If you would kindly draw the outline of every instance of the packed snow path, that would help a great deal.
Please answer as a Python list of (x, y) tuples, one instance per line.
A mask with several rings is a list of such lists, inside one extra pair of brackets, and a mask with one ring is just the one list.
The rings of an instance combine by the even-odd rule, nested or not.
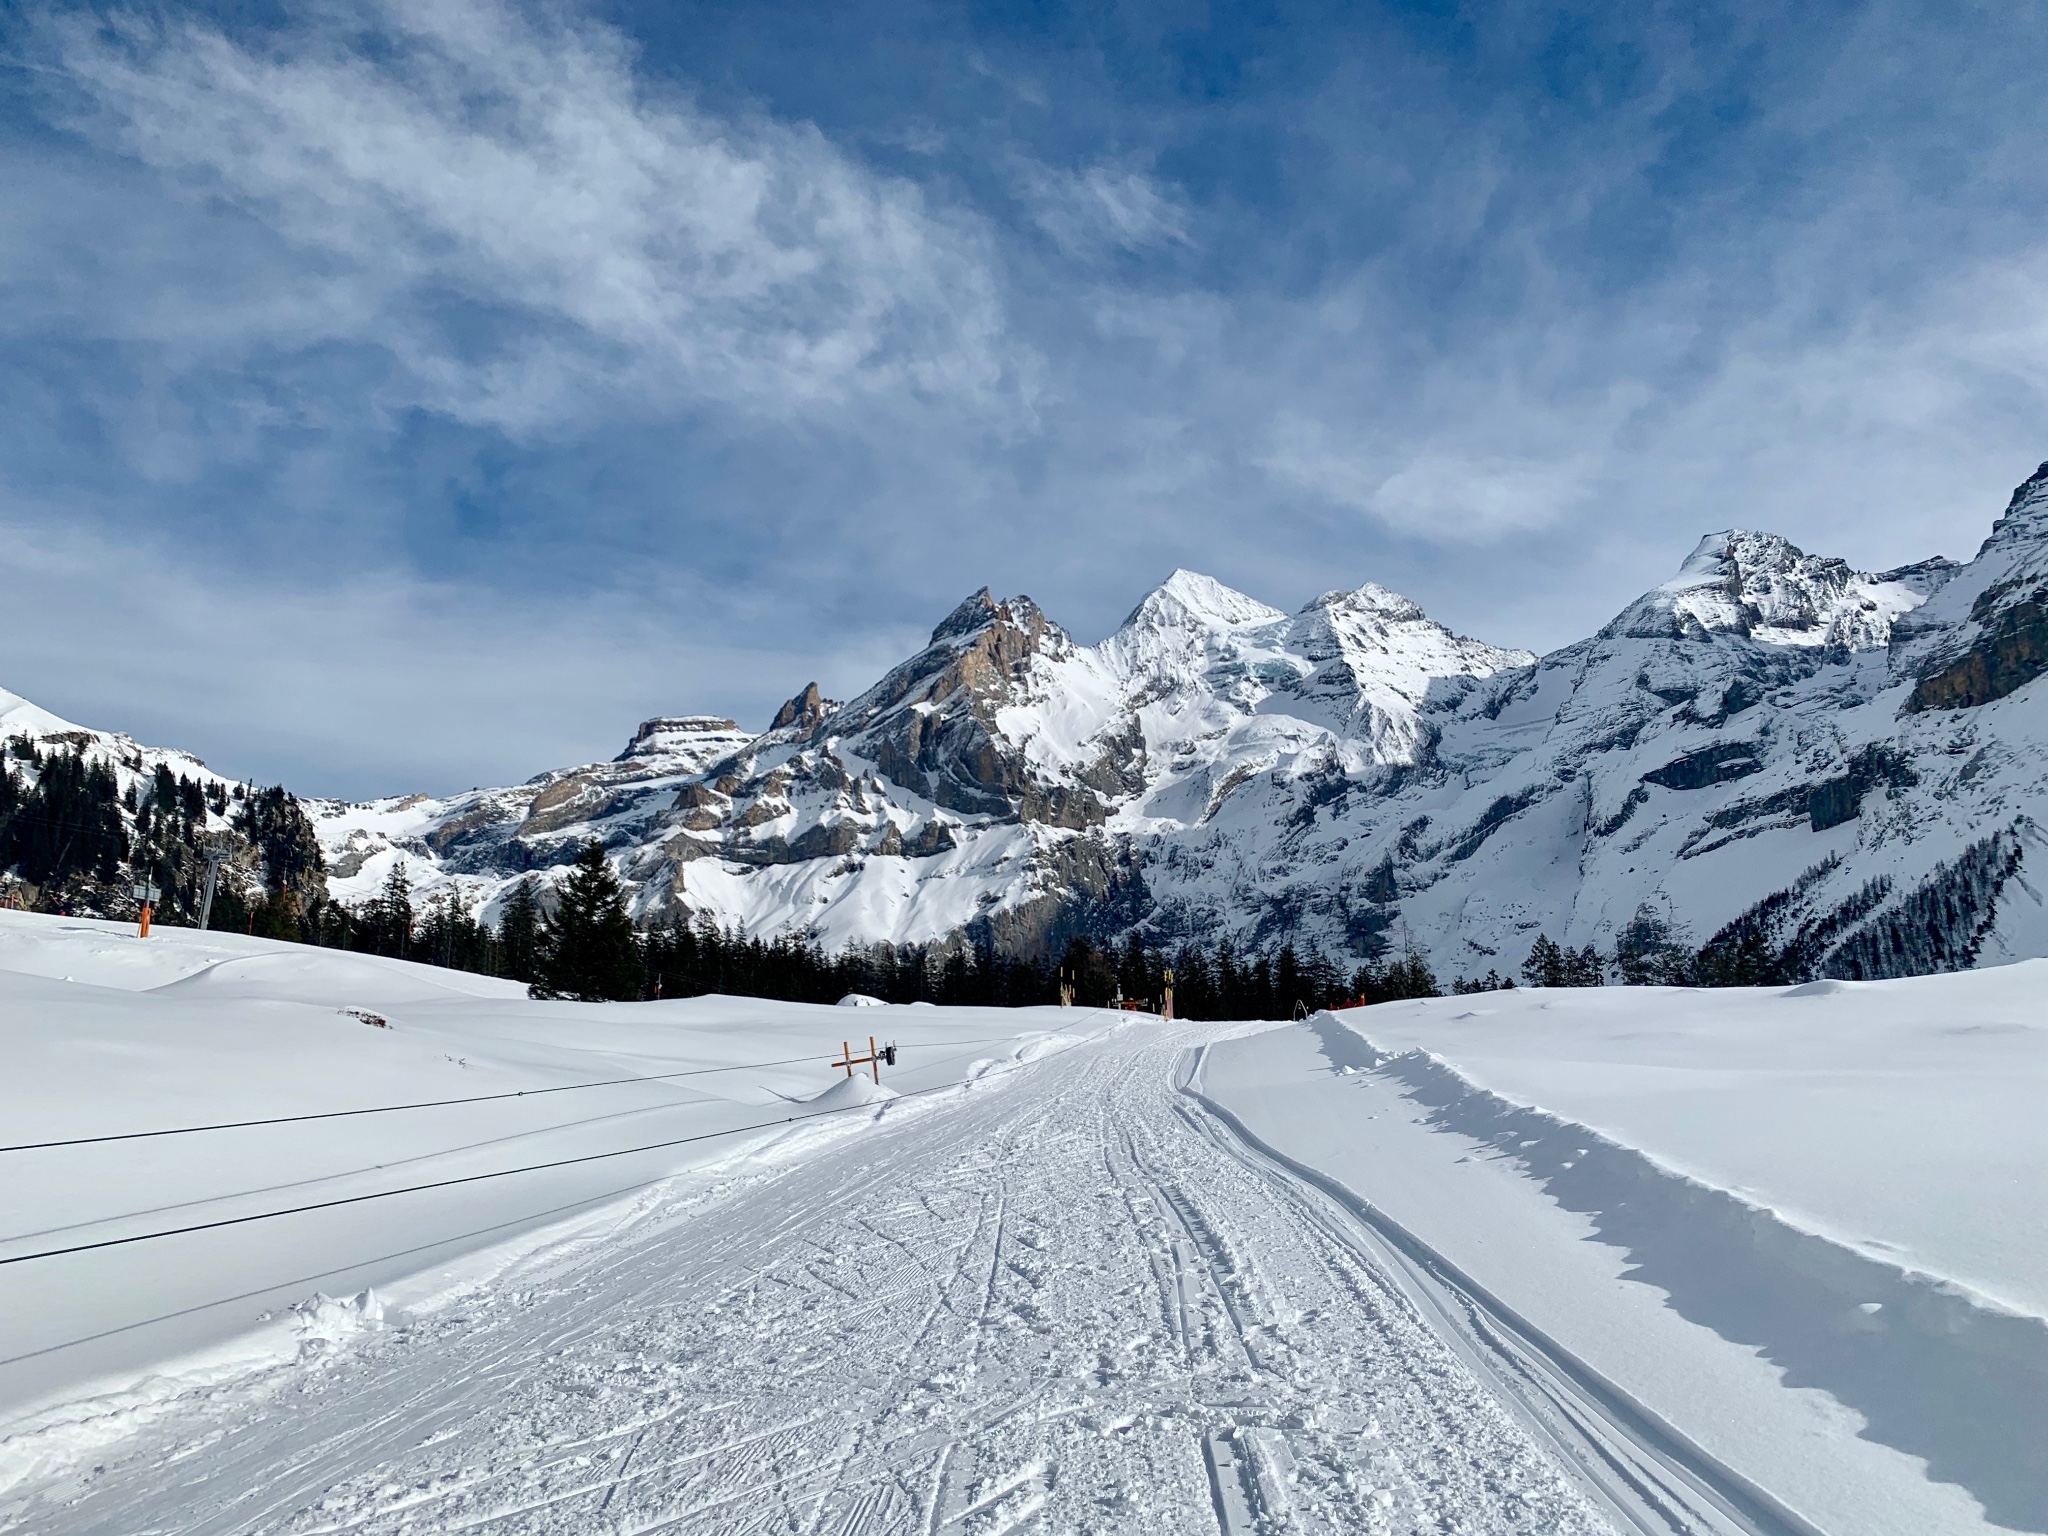
[[(1496, 1378), (1430, 1300), (1338, 1207), (1250, 1150), (1179, 1086), (1207, 1029), (1136, 1024), (963, 1092), (893, 1105), (876, 1124), (784, 1166), (677, 1185), (665, 1208), (602, 1243), (550, 1254), (454, 1307), (366, 1334), (261, 1384), (219, 1389), (106, 1456), (98, 1469), (7, 1510), (0, 1526), (52, 1536), (65, 1532), (917, 1533), (1082, 1532), (1574, 1532), (1755, 1529), (1657, 1491), (1647, 1456), (1622, 1476), (1597, 1424), (1575, 1441), (1565, 1411), (1546, 1418)], [(1666, 1508), (1656, 1524), (1626, 1510), (1631, 1485)]]

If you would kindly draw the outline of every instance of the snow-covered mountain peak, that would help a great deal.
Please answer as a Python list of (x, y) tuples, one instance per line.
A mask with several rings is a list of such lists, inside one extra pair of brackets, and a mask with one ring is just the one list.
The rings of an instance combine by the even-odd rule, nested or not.
[(614, 761), (653, 764), (668, 772), (696, 773), (745, 746), (754, 736), (730, 719), (713, 716), (656, 717), (643, 722), (627, 746)]
[(1287, 649), (1304, 664), (1301, 676), (1282, 682), (1265, 712), (1287, 711), (1328, 726), (1338, 737), (1365, 745), (1372, 761), (1382, 764), (1413, 764), (1428, 754), (1430, 737), (1420, 718), (1421, 706), (1433, 683), (1444, 678), (1478, 678), (1536, 663), (1532, 652), (1500, 648), (1453, 634), (1405, 596), (1369, 582), (1355, 590), (1326, 593), (1305, 606), (1288, 626)]
[(1321, 610), (1337, 610), (1370, 616), (1384, 623), (1427, 621), (1427, 616), (1420, 606), (1402, 594), (1369, 582), (1353, 590), (1338, 589), (1322, 594), (1303, 607), (1302, 616)]
[[(1878, 575), (1855, 571), (1840, 559), (1807, 554), (1778, 534), (1729, 529), (1703, 537), (1676, 576), (1640, 598), (1603, 631), (1603, 635), (1661, 639), (1708, 640), (1725, 634), (1777, 645), (1862, 650), (1887, 644), (1894, 621), (1924, 601), (1933, 581), (1901, 579), (1907, 572)], [(1934, 562), (1924, 562), (1912, 572), (1931, 572)]]
[(83, 729), (7, 690), (0, 689), (0, 741), (22, 736), (37, 740), (76, 733), (84, 735)]
[(1135, 607), (1120, 628), (1158, 630), (1206, 627), (1233, 629), (1268, 624), (1284, 619), (1286, 614), (1198, 572), (1179, 567)]
[(2026, 480), (2015, 489), (2005, 511), (1995, 523), (1981, 553), (1990, 551), (1994, 546), (2025, 540), (2032, 541), (2048, 533), (2048, 463), (2044, 463)]

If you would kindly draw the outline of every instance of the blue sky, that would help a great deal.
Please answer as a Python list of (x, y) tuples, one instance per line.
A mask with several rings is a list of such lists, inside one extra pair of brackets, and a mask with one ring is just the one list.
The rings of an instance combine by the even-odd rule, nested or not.
[(391, 2), (11, 9), (4, 24), (0, 345), (0, 683), (76, 719), (195, 749), (224, 770), (347, 796), (503, 782), (616, 750), (642, 715), (706, 710), (756, 724), (808, 679), (842, 695), (872, 680), (968, 591), (1029, 592), (1083, 641), (1098, 638), (1175, 565), (1192, 566), (1281, 607), (1374, 579), (1482, 639), (1543, 649), (1583, 636), (1675, 568), (1702, 531), (1761, 526), (1868, 569), (1975, 548), (2010, 488), (2048, 454), (2048, 138), (2039, 101), (2048, 25), (2039, 7), (1790, 4), (1305, 6)]

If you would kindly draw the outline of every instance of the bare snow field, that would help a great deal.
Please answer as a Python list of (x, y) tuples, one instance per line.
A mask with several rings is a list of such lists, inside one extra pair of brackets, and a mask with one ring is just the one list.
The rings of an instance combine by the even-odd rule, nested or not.
[[(2033, 967), (1823, 992), (1490, 994), (1279, 1025), (1188, 1025), (1082, 1010), (831, 1009), (726, 998), (612, 1006), (534, 1003), (504, 982), (255, 940), (0, 913), (0, 1147), (0, 1170), (0, 1531), (29, 1533), (786, 1532), (984, 1536), (1013, 1532), (1734, 1533), (1852, 1536), (2044, 1528), (2041, 1218), (2043, 1040)], [(855, 1028), (903, 1047), (880, 1093), (824, 1067)], [(80, 1138), (309, 1114), (328, 1118), (80, 1144)]]

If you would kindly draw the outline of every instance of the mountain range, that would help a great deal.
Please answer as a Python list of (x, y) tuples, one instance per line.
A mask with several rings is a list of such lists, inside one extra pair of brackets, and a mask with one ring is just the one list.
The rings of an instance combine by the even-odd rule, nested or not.
[[(1674, 575), (1588, 638), (1542, 656), (1455, 635), (1406, 598), (1371, 583), (1282, 612), (1197, 573), (1174, 571), (1100, 644), (1081, 645), (1028, 598), (975, 593), (939, 622), (926, 646), (848, 702), (802, 689), (757, 733), (726, 719), (685, 714), (643, 722), (615, 760), (546, 772), (518, 786), (354, 804), (306, 800), (337, 898), (366, 899), (402, 860), (417, 892), (452, 891), (485, 918), (529, 875), (548, 886), (592, 837), (603, 841), (642, 921), (707, 918), (765, 936), (795, 932), (825, 945), (971, 942), (1027, 958), (1058, 950), (1074, 934), (1310, 943), (1337, 957), (1419, 948), (1443, 976), (1516, 969), (1537, 935), (1605, 948), (1646, 912), (1695, 945), (1717, 936), (1800, 956), (1802, 972), (1855, 977), (1903, 974), (2048, 953), (2048, 916), (2026, 873), (2048, 791), (2048, 694), (2031, 684), (2048, 665), (2048, 464), (2019, 488), (1975, 558), (1865, 573), (1769, 534), (1734, 531), (1704, 537)], [(94, 742), (109, 759), (141, 761), (135, 743), (77, 727), (0, 695), (0, 734)]]

